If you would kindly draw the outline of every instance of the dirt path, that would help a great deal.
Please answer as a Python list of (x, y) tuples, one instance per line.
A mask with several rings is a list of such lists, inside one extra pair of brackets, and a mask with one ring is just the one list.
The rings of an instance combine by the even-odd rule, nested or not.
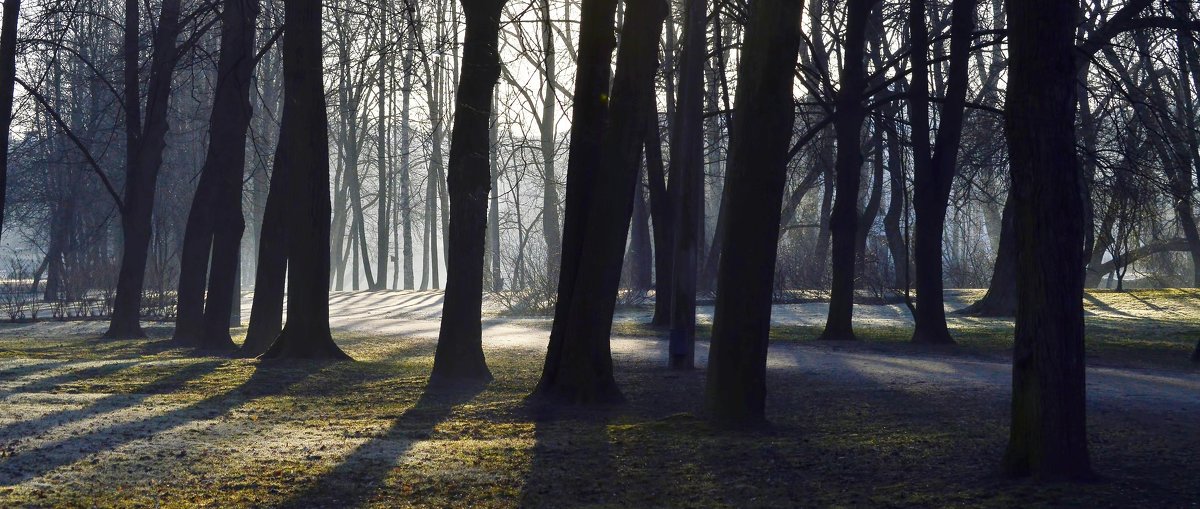
[[(874, 352), (852, 345), (777, 343), (771, 346), (768, 363), (772, 369), (798, 370), (824, 381), (862, 385), (956, 387), (964, 389), (1006, 392), (1010, 391), (1011, 369), (1007, 362), (965, 358), (951, 354)], [(434, 340), (438, 335), (441, 301), (440, 292), (339, 292), (331, 295), (331, 323), (335, 329)], [(1141, 403), (1157, 406), (1181, 406), (1193, 410), (1200, 409), (1200, 374), (1160, 370), (1090, 367), (1088, 371), (1089, 398), (1094, 403)], [(488, 317), (484, 322), (484, 348), (522, 349), (541, 355), (548, 339), (549, 319), (521, 319)], [(658, 340), (617, 336), (613, 338), (613, 353), (618, 366), (623, 362), (666, 362), (666, 346)], [(820, 326), (824, 323), (827, 303), (777, 305), (771, 319), (777, 325)], [(887, 326), (910, 326), (912, 318), (901, 305), (861, 305), (856, 308), (856, 323)], [(624, 311), (618, 314), (617, 321), (648, 322), (649, 313)], [(707, 342), (698, 344), (697, 364), (703, 366), (707, 361)], [(699, 308), (700, 321), (711, 321), (712, 306)], [(1104, 311), (1090, 311), (1098, 315)]]

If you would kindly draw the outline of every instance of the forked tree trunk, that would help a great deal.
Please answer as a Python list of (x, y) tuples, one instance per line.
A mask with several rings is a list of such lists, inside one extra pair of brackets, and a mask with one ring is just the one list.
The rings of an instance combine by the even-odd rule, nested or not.
[(440, 330), (431, 377), (435, 382), (486, 381), (491, 379), (482, 348), (482, 309), (483, 275), (489, 193), (491, 186), (490, 149), (491, 111), (495, 86), (500, 74), (498, 39), (501, 12), (506, 0), (461, 0), (466, 22), (463, 50), (462, 74), (456, 94), (454, 119), (448, 163), (449, 226), (446, 288)]
[[(245, 163), (245, 140), (252, 114), (250, 103), (250, 87), (254, 64), (253, 60), (255, 27), (259, 6), (257, 0), (225, 0), (223, 4), (221, 42), (217, 74), (217, 85), (210, 122), (210, 139), (200, 179), (188, 218), (181, 255), (176, 328), (173, 340), (182, 345), (210, 350), (227, 350), (235, 347), (228, 332), (241, 236), (245, 226), (241, 208), (241, 194)], [(205, 281), (212, 253), (212, 273), (208, 278), (207, 307), (205, 303)]]
[(793, 80), (800, 38), (798, 21), (803, 2), (791, 0), (755, 0), (751, 5), (739, 71), (723, 202), (727, 204), (730, 228), (725, 232), (724, 249), (719, 264), (717, 293), (705, 397), (710, 418), (722, 426), (760, 425), (765, 419), (766, 365), (773, 283), (786, 172), (787, 155), (794, 119)]
[(820, 338), (827, 340), (855, 340), (852, 324), (854, 292), (855, 242), (858, 215), (857, 206), (863, 157), (859, 146), (865, 111), (862, 99), (866, 75), (864, 55), (866, 25), (874, 0), (848, 0), (844, 60), (836, 103), (838, 116), (835, 122), (837, 153), (835, 162), (836, 182), (836, 194), (830, 218), (830, 230), (832, 237), (832, 282), (830, 304), (826, 326)]
[[(916, 294), (915, 325), (912, 342), (933, 344), (954, 344), (946, 325), (944, 298), (942, 252), (947, 206), (956, 168), (964, 118), (966, 95), (969, 84), (969, 63), (971, 38), (974, 27), (976, 0), (953, 0), (951, 17), (949, 72), (945, 97), (939, 117), (940, 121), (931, 156), (924, 160), (914, 158), (914, 207), (916, 228), (914, 242), (914, 251)], [(926, 55), (924, 51), (913, 52), (914, 72), (911, 102), (914, 106), (914, 117), (913, 132), (924, 130), (919, 142), (928, 151), (928, 96)], [(927, 46), (925, 0), (912, 0), (910, 22), (914, 33), (913, 46), (921, 48)], [(914, 133), (914, 144), (919, 143)]]
[(704, 192), (704, 68), (707, 44), (706, 34), (707, 2), (703, 0), (686, 0), (685, 7), (684, 39), (680, 57), (678, 96), (671, 148), (672, 175), (679, 175), (678, 185), (673, 186), (675, 205), (672, 248), (673, 256), (671, 279), (671, 311), (669, 342), (669, 366), (675, 369), (691, 369), (694, 365), (695, 335), (695, 307), (697, 287), (697, 274), (704, 224), (703, 210)]
[(623, 398), (613, 377), (609, 337), (632, 209), (632, 203), (647, 125), (645, 113), (653, 104), (652, 88), (657, 62), (656, 46), (669, 7), (662, 0), (629, 3), (609, 101), (603, 101), (609, 80), (609, 56), (612, 51), (615, 2), (607, 0), (584, 0), (583, 6), (571, 152), (568, 168), (567, 207), (558, 299), (545, 366), (534, 396), (563, 403), (577, 404), (622, 402)]
[[(168, 124), (168, 105), (177, 53), (176, 41), (179, 30), (180, 0), (164, 0), (154, 41), (150, 78), (147, 89), (145, 128), (140, 130), (136, 117), (140, 114), (140, 107), (126, 108), (127, 142), (125, 189), (121, 213), (122, 233), (122, 255), (110, 325), (103, 337), (111, 339), (123, 339), (146, 337), (140, 326), (142, 294), (152, 230), (151, 224), (157, 178), (161, 168)], [(138, 23), (138, 9), (135, 0), (126, 2), (127, 12), (125, 42), (126, 99), (128, 103), (139, 104), (138, 55), (137, 37)]]
[(284, 102), (280, 137), (282, 148), (276, 155), (283, 160), (278, 164), (288, 167), (287, 184), (289, 203), (286, 220), (287, 258), (291, 276), (287, 278), (288, 318), (282, 331), (261, 358), (322, 358), (345, 359), (349, 358), (332, 340), (329, 325), (328, 293), (330, 274), (330, 221), (331, 217), (328, 132), (325, 98), (322, 78), (321, 29), (321, 3), (290, 0), (285, 3), (285, 34), (283, 38)]
[(1016, 317), (1010, 438), (1002, 467), (1010, 475), (1057, 479), (1077, 479), (1091, 477), (1085, 420), (1084, 319), (1082, 301), (1084, 230), (1079, 218), (1083, 212), (1082, 175), (1075, 148), (1076, 85), (1074, 31), (1078, 2), (1067, 0), (1008, 0), (1009, 74), (1006, 96), (1006, 130), (1012, 179), (1017, 245), (1017, 276), (1018, 304)]

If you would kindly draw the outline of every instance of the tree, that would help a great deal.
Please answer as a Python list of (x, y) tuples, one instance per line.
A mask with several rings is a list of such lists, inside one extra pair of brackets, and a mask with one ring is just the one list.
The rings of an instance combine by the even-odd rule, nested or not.
[(490, 147), (490, 129), (494, 90), (500, 74), (498, 39), (501, 12), (506, 0), (461, 0), (466, 21), (461, 77), (457, 91), (447, 177), (450, 200), (446, 289), (440, 330), (431, 378), (438, 381), (491, 380), (491, 375), (483, 358), (481, 321), (484, 257), (489, 192), (491, 188)]
[(631, 216), (634, 193), (647, 127), (645, 112), (653, 105), (652, 85), (657, 63), (656, 45), (668, 10), (664, 1), (628, 3), (611, 95), (607, 95), (615, 3), (607, 0), (585, 0), (582, 7), (579, 54), (568, 178), (563, 251), (555, 318), (542, 376), (533, 396), (563, 403), (614, 403), (624, 400), (613, 377), (609, 337)]
[(322, 74), (321, 31), (321, 3), (300, 0), (286, 0), (283, 45), (284, 102), (280, 136), (281, 150), (277, 152), (280, 165), (288, 168), (286, 183), (290, 205), (285, 221), (288, 269), (291, 276), (287, 278), (288, 319), (282, 331), (261, 358), (350, 358), (333, 342), (329, 327), (328, 293), (330, 274), (330, 195), (328, 129)]
[(726, 230), (718, 271), (717, 293), (706, 389), (707, 410), (714, 421), (727, 425), (756, 424), (765, 420), (766, 362), (772, 300), (772, 293), (788, 153), (794, 119), (793, 87), (799, 43), (799, 18), (803, 2), (788, 0), (757, 0), (751, 3), (738, 79), (723, 202), (727, 208), (730, 228)]
[(954, 344), (946, 325), (944, 299), (942, 254), (946, 212), (956, 168), (964, 117), (966, 97), (970, 77), (968, 68), (972, 33), (974, 29), (976, 0), (954, 0), (952, 4), (949, 67), (945, 98), (939, 116), (939, 126), (931, 154), (929, 140), (929, 103), (927, 46), (926, 5), (924, 0), (911, 0), (910, 5), (911, 42), (913, 68), (910, 95), (914, 164), (914, 194), (915, 230), (913, 259), (915, 264), (916, 307), (914, 312), (915, 326), (912, 340), (919, 343)]
[[(254, 63), (255, 22), (259, 11), (258, 0), (225, 0), (223, 4), (221, 42), (217, 73), (217, 83), (210, 121), (210, 139), (204, 164), (188, 218), (181, 257), (175, 341), (183, 345), (216, 350), (231, 349), (235, 346), (228, 332), (236, 281), (240, 242), (245, 226), (242, 210), (242, 183), (245, 165), (245, 141), (251, 118), (250, 89)], [(207, 307), (205, 303), (205, 278), (208, 274)], [(212, 269), (209, 276), (210, 252)]]
[(859, 145), (865, 112), (862, 96), (866, 83), (865, 57), (865, 33), (870, 11), (876, 0), (848, 0), (843, 67), (836, 100), (837, 117), (835, 123), (837, 150), (835, 164), (836, 194), (830, 218), (830, 231), (832, 235), (832, 288), (827, 322), (821, 338), (827, 340), (851, 340), (855, 338), (852, 326), (855, 264), (855, 239), (857, 232), (857, 208), (863, 158)]
[(1010, 475), (1072, 480), (1091, 476), (1086, 438), (1083, 297), (1084, 231), (1079, 218), (1083, 213), (1082, 173), (1075, 149), (1076, 86), (1074, 32), (1079, 5), (1073, 0), (1007, 0), (1009, 27), (1009, 60), (1005, 130), (1008, 141), (1015, 216), (1018, 306), (1016, 315), (1010, 438), (1003, 468)]
[(16, 58), (17, 30), (20, 0), (5, 0), (3, 4), (3, 18), (0, 22), (0, 230), (3, 230), (8, 176), (8, 156), (16, 75)]
[(694, 366), (695, 313), (698, 261), (704, 226), (704, 110), (704, 67), (707, 45), (706, 32), (707, 4), (706, 0), (688, 0), (685, 4), (685, 21), (678, 79), (678, 91), (671, 143), (671, 174), (680, 176), (678, 184), (672, 186), (674, 205), (670, 305), (669, 364), (674, 369), (690, 369)]
[(110, 325), (104, 336), (110, 339), (121, 339), (146, 337), (140, 326), (141, 304), (149, 246), (152, 234), (152, 217), (157, 181), (162, 164), (168, 121), (169, 102), (177, 55), (176, 40), (179, 32), (180, 0), (163, 0), (154, 41), (147, 92), (144, 128), (141, 119), (138, 36), (140, 24), (138, 0), (127, 0), (124, 48), (124, 81), (126, 138), (126, 181), (121, 211), (122, 239), (122, 255)]

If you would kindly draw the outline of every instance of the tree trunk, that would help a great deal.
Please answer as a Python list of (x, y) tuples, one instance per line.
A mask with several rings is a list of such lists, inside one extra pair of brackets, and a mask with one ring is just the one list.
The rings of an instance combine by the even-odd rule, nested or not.
[(287, 251), (286, 220), (290, 169), (283, 164), (283, 154), (286, 144), (282, 136), (286, 133), (281, 129), (273, 160), (273, 165), (260, 233), (258, 254), (251, 313), (246, 338), (239, 352), (240, 356), (255, 357), (265, 352), (271, 345), (282, 329), (285, 285), (287, 269)]
[(410, 162), (410, 147), (411, 141), (410, 124), (410, 117), (412, 66), (412, 58), (413, 50), (409, 44), (404, 51), (404, 72), (402, 96), (401, 128), (400, 169), (400, 201), (401, 223), (403, 246), (402, 256), (403, 286), (405, 290), (414, 290), (414, 255), (412, 243), (412, 210), (410, 184), (411, 175)]
[(11, 135), (12, 111), (15, 86), (17, 33), (18, 17), (21, 0), (4, 0), (3, 9), (3, 18), (0, 24), (0, 232), (3, 228), (7, 185), (9, 140)]
[(1070, 0), (1008, 0), (1009, 38), (1009, 76), (1006, 94), (1006, 132), (1008, 140), (1017, 238), (1017, 278), (1018, 300), (1015, 330), (1011, 435), (1003, 466), (1008, 475), (1074, 480), (1091, 476), (1086, 437), (1085, 408), (1084, 327), (1082, 300), (1084, 231), (1079, 218), (1083, 212), (1082, 177), (1075, 148), (1075, 117), (1076, 105), (1074, 27), (1078, 3)]
[[(942, 252), (947, 207), (956, 167), (964, 117), (966, 95), (969, 84), (969, 66), (971, 35), (974, 28), (976, 0), (955, 0), (952, 4), (949, 69), (945, 98), (939, 117), (940, 121), (931, 156), (927, 159), (914, 157), (914, 199), (915, 225), (914, 250), (916, 298), (915, 325), (912, 341), (917, 343), (940, 344), (954, 344), (946, 325), (944, 298)], [(914, 141), (928, 151), (928, 97), (926, 52), (917, 50), (913, 55), (913, 76), (911, 92)], [(914, 34), (911, 45), (919, 49), (927, 46), (925, 0), (911, 0), (910, 7), (913, 11), (910, 23)], [(917, 132), (925, 132), (918, 142)]]
[(727, 205), (731, 228), (727, 229), (720, 263), (706, 389), (707, 409), (712, 419), (723, 426), (760, 425), (765, 419), (766, 367), (774, 275), (789, 143), (793, 132), (794, 112), (793, 87), (800, 36), (798, 22), (803, 2), (784, 0), (757, 0), (751, 3), (739, 72), (723, 200)]
[(849, 0), (847, 10), (847, 24), (844, 62), (836, 104), (838, 116), (835, 122), (837, 153), (835, 162), (836, 182), (836, 194), (830, 218), (830, 232), (832, 236), (832, 287), (827, 323), (820, 339), (829, 340), (855, 340), (852, 324), (854, 292), (855, 244), (858, 214), (857, 205), (863, 157), (859, 145), (865, 110), (862, 99), (866, 76), (864, 53), (866, 25), (874, 0)]
[(447, 278), (440, 331), (431, 377), (431, 381), (446, 382), (491, 380), (482, 349), (482, 327), (481, 323), (484, 255), (489, 193), (491, 187), (490, 148), (490, 125), (494, 89), (500, 73), (498, 42), (500, 14), (506, 0), (461, 0), (466, 20), (461, 77), (456, 93), (454, 122), (449, 156), (448, 189), (450, 197)]
[(669, 366), (674, 369), (690, 369), (694, 366), (695, 312), (698, 260), (704, 226), (703, 208), (704, 192), (704, 66), (707, 46), (706, 33), (707, 2), (703, 0), (686, 0), (685, 5), (685, 21), (678, 79), (676, 114), (672, 136), (670, 163), (673, 175), (679, 175), (678, 185), (673, 187), (676, 199), (673, 229), (671, 311), (669, 342)]
[[(214, 99), (210, 121), (210, 139), (198, 186), (189, 213), (181, 255), (176, 327), (173, 340), (181, 345), (209, 350), (227, 350), (235, 347), (228, 333), (237, 258), (244, 221), (241, 212), (241, 194), (245, 163), (245, 139), (251, 118), (250, 87), (253, 70), (254, 30), (259, 8), (257, 1), (225, 0), (223, 4), (221, 42)], [(205, 306), (205, 279), (208, 274), (210, 252), (213, 259), (208, 291), (208, 307)]]
[(679, 184), (669, 184), (666, 180), (662, 155), (660, 131), (657, 108), (653, 107), (648, 112), (648, 126), (645, 144), (647, 183), (650, 200), (650, 213), (653, 224), (655, 297), (654, 312), (650, 325), (660, 327), (669, 326), (671, 299), (672, 251), (669, 247), (673, 238), (672, 227), (674, 210), (668, 186)]
[(653, 103), (653, 82), (657, 64), (656, 47), (668, 9), (666, 2), (649, 1), (630, 4), (627, 22), (623, 26), (611, 96), (605, 102), (613, 40), (614, 0), (584, 0), (581, 15), (579, 67), (577, 72), (571, 152), (568, 165), (567, 203), (562, 263), (555, 317), (543, 373), (533, 395), (553, 401), (576, 404), (620, 402), (623, 398), (613, 377), (609, 337), (632, 209), (632, 203), (647, 126), (645, 112)]
[(329, 231), (331, 218), (328, 131), (322, 74), (321, 33), (321, 3), (292, 0), (285, 3), (285, 34), (283, 38), (284, 100), (280, 139), (283, 148), (277, 155), (288, 169), (287, 187), (290, 200), (286, 223), (287, 254), (290, 275), (287, 279), (288, 321), (279, 336), (261, 358), (349, 358), (332, 340), (329, 325), (328, 293), (330, 268)]
[(384, 48), (393, 42), (387, 39), (387, 4), (380, 4), (380, 51), (377, 62), (378, 102), (377, 136), (376, 143), (378, 164), (377, 227), (377, 247), (375, 284), (370, 290), (384, 290), (387, 286), (387, 272), (389, 256), (389, 203), (390, 173), (388, 165), (387, 150), (388, 139), (387, 132), (386, 102), (388, 97), (386, 87), (386, 73), (387, 53)]
[[(110, 326), (104, 337), (110, 339), (125, 339), (146, 337), (140, 326), (141, 301), (149, 246), (152, 234), (151, 224), (157, 178), (161, 167), (168, 123), (168, 105), (176, 56), (176, 40), (179, 30), (180, 0), (164, 0), (156, 33), (147, 93), (145, 128), (126, 133), (134, 136), (126, 154), (126, 178), (121, 219), (123, 233), (121, 263)], [(137, 22), (129, 23), (130, 12), (127, 12), (127, 30), (135, 31), (130, 49), (130, 35), (126, 33), (126, 96), (133, 96), (133, 102), (137, 102), (139, 86), (137, 76), (139, 63), (136, 38)], [(127, 123), (137, 127), (133, 119), (140, 111), (136, 108), (126, 108)], [(133, 6), (132, 18), (137, 19), (137, 9)], [(126, 3), (128, 11), (135, 0)]]
[(1010, 189), (1002, 215), (1000, 239), (992, 275), (987, 292), (980, 300), (955, 312), (960, 315), (986, 317), (1014, 317), (1017, 309), (1017, 233), (1015, 229), (1015, 200)]
[(550, 6), (550, 0), (542, 0), (539, 5), (541, 10), (544, 78), (546, 82), (542, 105), (540, 132), (540, 144), (543, 162), (543, 205), (542, 215), (543, 231), (546, 244), (546, 275), (549, 281), (557, 280), (562, 253), (562, 240), (558, 207), (559, 203), (558, 184), (555, 169), (555, 122), (557, 118), (556, 95), (554, 84), (557, 78), (556, 73), (555, 51)]
[(631, 238), (625, 264), (631, 289), (640, 292), (644, 292), (650, 288), (652, 277), (652, 255), (649, 211), (646, 202), (645, 186), (641, 182), (640, 171), (638, 181), (635, 188), (632, 217)]

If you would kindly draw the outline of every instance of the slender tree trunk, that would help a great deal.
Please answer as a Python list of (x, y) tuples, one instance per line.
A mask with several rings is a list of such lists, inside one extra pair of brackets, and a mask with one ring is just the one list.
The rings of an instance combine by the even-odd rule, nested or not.
[(4, 0), (3, 9), (3, 18), (0, 22), (0, 232), (3, 228), (7, 186), (9, 141), (11, 134), (12, 111), (15, 85), (17, 30), (21, 0)]
[(858, 214), (857, 205), (863, 157), (859, 145), (865, 110), (862, 99), (866, 76), (864, 52), (866, 25), (875, 0), (848, 0), (844, 60), (836, 103), (838, 116), (835, 125), (837, 140), (837, 154), (835, 163), (836, 181), (836, 195), (830, 219), (830, 230), (832, 237), (832, 288), (827, 323), (821, 338), (827, 340), (855, 340), (852, 324), (854, 292), (855, 244)]
[(644, 292), (650, 288), (652, 276), (652, 259), (651, 236), (649, 222), (649, 213), (646, 201), (645, 187), (642, 183), (640, 174), (635, 189), (632, 216), (631, 239), (626, 257), (627, 263), (628, 280), (632, 289), (639, 292)]
[(784, 0), (756, 0), (751, 3), (739, 72), (724, 193), (731, 227), (727, 230), (719, 269), (713, 333), (710, 350), (706, 392), (707, 409), (712, 419), (723, 426), (760, 425), (765, 419), (766, 365), (774, 277), (788, 150), (794, 119), (793, 81), (800, 37), (798, 21), (803, 2)]
[(321, 3), (290, 0), (285, 3), (285, 34), (283, 38), (284, 85), (284, 103), (280, 137), (283, 148), (277, 155), (284, 160), (279, 164), (288, 167), (289, 210), (286, 219), (287, 256), (291, 276), (287, 279), (288, 319), (279, 336), (261, 358), (349, 358), (332, 340), (329, 325), (328, 295), (330, 267), (330, 222), (331, 216), (328, 135), (321, 55)]
[[(152, 217), (157, 179), (162, 164), (165, 136), (168, 129), (168, 105), (176, 57), (176, 41), (179, 30), (180, 0), (164, 0), (154, 41), (150, 78), (147, 88), (145, 130), (138, 129), (126, 155), (126, 179), (121, 218), (123, 235), (121, 264), (110, 325), (104, 336), (110, 339), (122, 339), (146, 337), (140, 326), (141, 304), (149, 246), (152, 234)], [(126, 97), (132, 95), (134, 102), (138, 101), (138, 62), (136, 34), (139, 24), (135, 21), (130, 24), (130, 12), (127, 12), (127, 30), (135, 31), (130, 49), (130, 35), (126, 33)], [(126, 108), (127, 124), (137, 124), (132, 120), (140, 111), (136, 108)], [(127, 11), (137, 0), (128, 0)], [(132, 14), (136, 21), (137, 10), (134, 6)]]
[(377, 63), (378, 101), (377, 138), (376, 142), (378, 163), (377, 228), (377, 240), (376, 273), (372, 290), (386, 290), (389, 253), (389, 202), (390, 174), (387, 155), (387, 146), (388, 142), (387, 131), (386, 101), (388, 96), (386, 86), (386, 72), (387, 54), (383, 48), (392, 42), (387, 39), (387, 4), (380, 4), (380, 52)]
[(571, 152), (568, 167), (567, 205), (558, 299), (545, 366), (534, 396), (567, 403), (610, 403), (624, 400), (613, 377), (609, 336), (632, 209), (632, 203), (647, 126), (645, 112), (653, 103), (652, 87), (657, 63), (656, 47), (668, 9), (666, 2), (649, 1), (630, 4), (627, 23), (623, 26), (611, 96), (605, 101), (613, 41), (614, 0), (584, 0), (581, 16), (579, 67), (577, 71)]
[(1091, 477), (1085, 426), (1084, 326), (1082, 300), (1084, 227), (1078, 219), (1083, 211), (1081, 172), (1075, 148), (1076, 87), (1074, 29), (1078, 3), (1070, 0), (1007, 0), (1009, 27), (1009, 76), (1006, 94), (1006, 129), (1012, 178), (1017, 246), (1017, 276), (1018, 302), (1015, 331), (1011, 435), (1003, 466), (1008, 475), (1061, 479), (1075, 479)]
[(672, 140), (670, 164), (680, 179), (676, 194), (672, 270), (671, 313), (669, 343), (669, 366), (675, 369), (691, 369), (694, 365), (696, 278), (704, 225), (703, 206), (704, 194), (704, 66), (707, 50), (706, 28), (707, 4), (706, 0), (686, 0), (685, 5), (685, 20), (678, 80), (678, 95)]
[(490, 124), (494, 89), (500, 73), (498, 38), (501, 12), (506, 0), (461, 0), (466, 20), (461, 77), (456, 93), (454, 122), (449, 156), (448, 185), (450, 195), (447, 280), (440, 331), (431, 378), (439, 382), (491, 380), (482, 349), (482, 304), (484, 253), (489, 193), (491, 187), (490, 148)]
[(1016, 217), (1015, 200), (1010, 189), (1002, 215), (999, 245), (988, 290), (980, 300), (956, 312), (961, 315), (987, 317), (1014, 317), (1017, 310), (1017, 233), (1015, 227)]
[(546, 267), (546, 275), (550, 281), (557, 279), (562, 253), (562, 240), (558, 207), (559, 203), (558, 183), (555, 168), (555, 122), (557, 118), (555, 82), (557, 78), (556, 73), (555, 49), (550, 8), (550, 0), (542, 0), (540, 4), (542, 24), (543, 65), (546, 85), (543, 96), (540, 131), (540, 144), (543, 162), (543, 209), (542, 220), (547, 252)]
[(401, 130), (400, 167), (400, 198), (401, 224), (403, 244), (403, 259), (402, 263), (403, 279), (403, 289), (408, 290), (414, 289), (414, 255), (412, 243), (412, 220), (410, 150), (411, 137), (410, 128), (410, 117), (412, 66), (412, 57), (413, 51), (411, 47), (406, 47), (404, 51), (404, 72), (402, 94)]
[(648, 119), (647, 137), (645, 144), (647, 183), (650, 200), (650, 213), (653, 224), (655, 297), (654, 313), (650, 324), (659, 327), (668, 326), (670, 321), (671, 291), (671, 282), (673, 251), (670, 247), (673, 239), (673, 208), (671, 194), (666, 179), (662, 154), (660, 130), (657, 107), (648, 110)]

